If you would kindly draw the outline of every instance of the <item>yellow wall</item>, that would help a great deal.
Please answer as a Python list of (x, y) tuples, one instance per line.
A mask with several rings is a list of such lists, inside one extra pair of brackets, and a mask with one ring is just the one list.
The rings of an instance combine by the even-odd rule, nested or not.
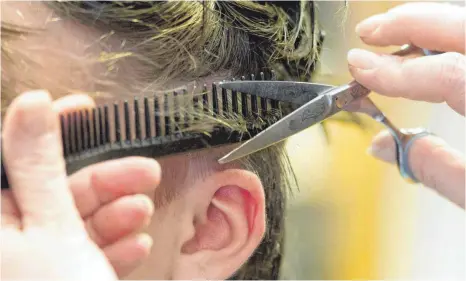
[[(386, 235), (400, 223), (399, 218), (409, 213), (409, 208), (397, 209), (397, 203), (411, 200), (410, 187), (399, 178), (396, 168), (378, 161), (365, 153), (372, 138), (382, 127), (374, 121), (364, 118), (369, 127), (363, 130), (355, 126), (333, 122), (329, 124), (330, 145), (325, 143), (321, 131), (317, 128), (312, 128), (291, 139), (289, 149), (301, 189), (290, 202), (288, 218), (285, 260), (293, 265), (285, 265), (285, 277), (312, 279), (380, 279), (387, 275), (394, 276), (399, 269), (392, 269), (390, 265), (396, 258), (390, 247), (386, 242)], [(352, 80), (347, 70), (346, 53), (350, 48), (357, 47), (386, 52), (394, 50), (367, 47), (355, 36), (354, 28), (359, 21), (372, 15), (384, 11), (402, 2), (364, 2), (350, 2), (346, 20), (343, 25), (344, 14), (340, 10), (343, 6), (342, 2), (320, 2), (321, 9), (319, 17), (327, 33), (320, 75), (314, 79), (318, 82), (334, 84), (341, 84)], [(429, 113), (428, 105), (393, 99), (383, 98), (372, 93), (371, 97), (393, 122), (399, 126), (415, 126), (422, 125)], [(403, 234), (391, 233), (395, 235), (410, 235), (408, 227)], [(392, 184), (398, 187), (391, 191), (387, 186)], [(387, 185), (386, 176), (393, 178)]]

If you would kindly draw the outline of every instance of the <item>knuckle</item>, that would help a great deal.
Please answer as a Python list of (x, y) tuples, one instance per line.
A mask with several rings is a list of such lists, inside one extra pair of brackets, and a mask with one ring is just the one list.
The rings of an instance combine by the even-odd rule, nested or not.
[(459, 53), (452, 52), (443, 54), (443, 59), (441, 65), (439, 69), (439, 80), (440, 84), (450, 90), (460, 91), (464, 91), (464, 81), (466, 65), (466, 61), (464, 56)]

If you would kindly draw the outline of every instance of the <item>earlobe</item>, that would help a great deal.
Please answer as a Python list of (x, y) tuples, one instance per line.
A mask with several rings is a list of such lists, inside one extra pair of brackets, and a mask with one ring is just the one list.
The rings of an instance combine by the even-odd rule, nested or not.
[[(194, 223), (195, 235), (182, 245), (179, 266), (175, 273), (177, 279), (192, 279), (194, 273), (196, 278), (209, 279), (225, 279), (232, 275), (252, 254), (261, 241), (265, 231), (265, 199), (262, 184), (256, 175), (248, 171), (236, 169), (231, 169), (217, 173), (203, 183), (208, 185), (201, 188), (213, 191), (210, 197), (208, 206), (201, 209)], [(189, 276), (184, 276), (182, 272), (189, 268)]]

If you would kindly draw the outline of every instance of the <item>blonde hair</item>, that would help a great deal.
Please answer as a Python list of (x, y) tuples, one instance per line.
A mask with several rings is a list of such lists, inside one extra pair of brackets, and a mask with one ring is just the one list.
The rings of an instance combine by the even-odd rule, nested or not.
[[(93, 92), (113, 92), (115, 85), (122, 84), (116, 81), (119, 63), (123, 62), (137, 65), (136, 79), (128, 82), (129, 93), (142, 93), (154, 90), (146, 86), (152, 84), (163, 85), (174, 79), (195, 80), (216, 73), (225, 71), (233, 77), (272, 69), (276, 71), (278, 79), (309, 81), (320, 51), (320, 36), (313, 2), (303, 0), (278, 2), (228, 1), (110, 2), (100, 1), (74, 2), (51, 2), (47, 3), (59, 16), (96, 29), (102, 34), (98, 42), (103, 45), (109, 37), (118, 38), (120, 44), (115, 48), (87, 61), (103, 66), (105, 73), (94, 80)], [(295, 184), (294, 177), (288, 157), (282, 143), (248, 157), (242, 162), (245, 168), (259, 174), (265, 190), (267, 218), (267, 231), (264, 239), (250, 259), (232, 278), (245, 279), (278, 279), (283, 247), (285, 202), (287, 194)], [(5, 80), (2, 74), (2, 101), (6, 106), (16, 94), (14, 88), (17, 83), (35, 83), (31, 81), (24, 81), (17, 75), (26, 61), (27, 67), (37, 67), (25, 58), (18, 59), (21, 51), (9, 48), (9, 42), (21, 36), (33, 36), (40, 31), (2, 23), (2, 59), (7, 60), (15, 75)], [(225, 119), (216, 119), (216, 127), (226, 123)], [(231, 124), (239, 120), (227, 118)], [(238, 126), (244, 130), (249, 126)]]

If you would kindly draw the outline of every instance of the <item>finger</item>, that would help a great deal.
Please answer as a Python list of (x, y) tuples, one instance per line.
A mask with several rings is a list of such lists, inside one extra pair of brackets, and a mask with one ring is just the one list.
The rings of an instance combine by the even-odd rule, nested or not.
[(92, 214), (102, 206), (113, 200), (123, 196), (141, 193), (152, 194), (160, 182), (161, 176), (161, 168), (157, 161), (153, 159), (140, 157), (129, 157), (120, 159), (103, 162), (86, 167), (82, 169), (70, 176), (69, 183), (78, 209), (83, 219)]
[(95, 106), (95, 103), (93, 99), (87, 95), (83, 94), (75, 94), (67, 96), (55, 100), (53, 104), (54, 110), (60, 113), (67, 113), (73, 111), (96, 107)]
[(93, 215), (86, 220), (86, 228), (92, 240), (100, 247), (104, 247), (124, 237), (141, 229), (148, 224), (153, 213), (154, 208), (153, 203), (146, 195), (134, 195), (132, 196), (126, 196), (108, 204), (100, 209)]
[(114, 268), (120, 279), (133, 270), (149, 255), (152, 245), (152, 239), (149, 235), (145, 234), (138, 234), (117, 242), (105, 248), (104, 252), (110, 262)]
[[(410, 167), (417, 179), (425, 185), (435, 190), (443, 196), (463, 208), (465, 207), (465, 164), (464, 160), (460, 154), (448, 146), (444, 141), (437, 137), (433, 136), (428, 136), (415, 140), (409, 152), (409, 159)], [(395, 143), (393, 138), (386, 130), (374, 138), (372, 146), (368, 152), (381, 160), (392, 163), (396, 163)]]
[(3, 143), (4, 164), (19, 208), (21, 212), (24, 225), (63, 227), (65, 229), (82, 227), (67, 181), (57, 114), (53, 109), (51, 98), (47, 92), (41, 91), (34, 91), (22, 95), (15, 99), (10, 106), (5, 118)]
[(379, 55), (368, 51), (357, 49), (353, 49), (348, 54), (349, 69), (352, 75), (357, 81), (366, 87), (380, 94), (395, 97), (404, 97), (409, 99), (426, 101), (431, 102), (445, 102), (457, 112), (464, 115), (465, 93), (465, 83), (466, 57), (458, 53), (446, 53), (438, 55), (421, 57), (410, 59), (404, 59), (399, 57), (388, 55)]
[(356, 28), (356, 32), (366, 44), (382, 46), (412, 44), (419, 47), (444, 52), (451, 51), (463, 53), (465, 49), (465, 8), (456, 5), (435, 3), (407, 3), (390, 10), (386, 13), (373, 16), (361, 22)]
[(21, 217), (20, 212), (16, 204), (11, 190), (2, 190), (1, 195), (1, 215), (2, 213), (1, 222), (2, 227), (12, 227), (18, 229), (22, 227), (20, 219)]

